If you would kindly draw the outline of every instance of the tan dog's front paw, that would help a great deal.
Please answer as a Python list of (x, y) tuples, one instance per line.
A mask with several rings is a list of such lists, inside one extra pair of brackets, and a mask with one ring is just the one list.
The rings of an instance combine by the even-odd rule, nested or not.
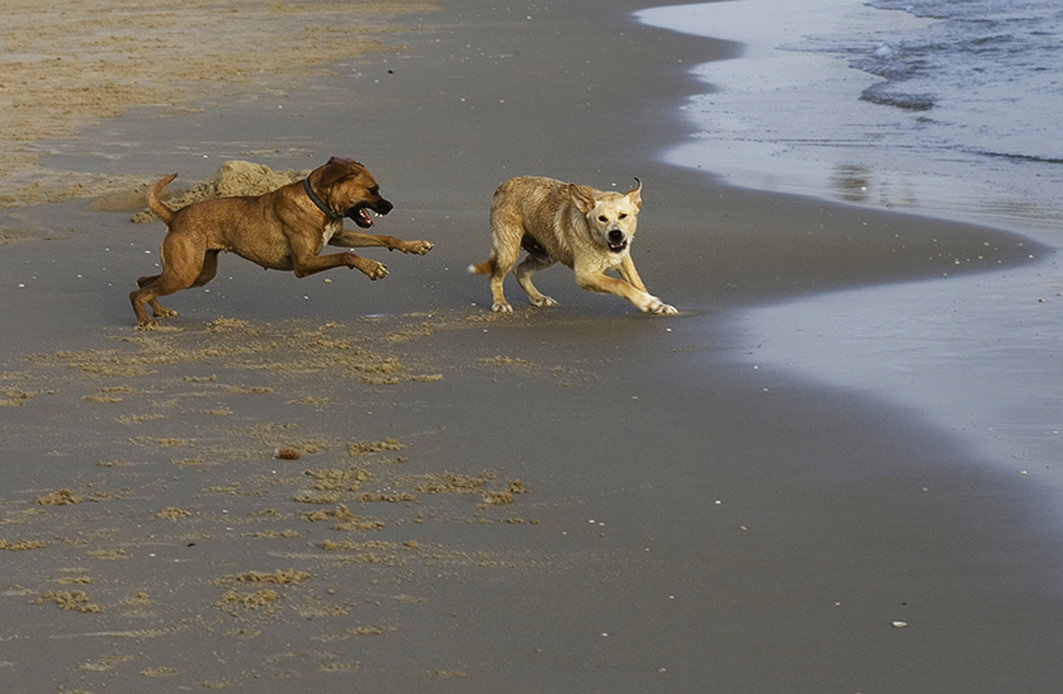
[(400, 248), (404, 253), (422, 255), (426, 254), (433, 248), (433, 244), (430, 242), (422, 240), (416, 241), (408, 241), (404, 246)]
[(543, 296), (537, 299), (534, 298), (530, 299), (531, 303), (536, 306), (541, 307), (556, 307), (558, 304), (558, 302), (552, 298), (548, 296)]
[(492, 311), (499, 313), (509, 313), (513, 311), (512, 306), (507, 302), (503, 301), (501, 302), (494, 302), (492, 306)]
[(678, 310), (673, 306), (663, 303), (658, 297), (651, 297), (651, 299), (643, 310), (648, 313), (659, 315), (668, 315), (677, 314)]

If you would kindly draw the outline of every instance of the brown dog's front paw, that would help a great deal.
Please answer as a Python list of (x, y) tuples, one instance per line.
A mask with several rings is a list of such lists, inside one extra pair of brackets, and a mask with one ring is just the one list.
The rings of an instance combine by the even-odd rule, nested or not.
[(428, 253), (433, 248), (433, 244), (430, 242), (422, 240), (410, 241), (401, 250), (406, 253), (411, 254), (423, 255)]
[(159, 326), (159, 324), (156, 320), (149, 320), (138, 322), (138, 323), (135, 329), (143, 331), (153, 330)]
[(346, 263), (349, 267), (358, 269), (373, 281), (388, 276), (388, 268), (377, 261), (362, 257), (349, 252), (345, 254)]

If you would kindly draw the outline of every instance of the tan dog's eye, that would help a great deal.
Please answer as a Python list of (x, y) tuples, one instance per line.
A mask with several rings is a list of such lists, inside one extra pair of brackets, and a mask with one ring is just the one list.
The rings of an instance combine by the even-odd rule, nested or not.
[(602, 222), (607, 222), (608, 220), (606, 216), (602, 215), (597, 219)]
[(620, 213), (619, 215), (619, 219), (623, 219), (626, 218), (627, 214), (625, 213)]

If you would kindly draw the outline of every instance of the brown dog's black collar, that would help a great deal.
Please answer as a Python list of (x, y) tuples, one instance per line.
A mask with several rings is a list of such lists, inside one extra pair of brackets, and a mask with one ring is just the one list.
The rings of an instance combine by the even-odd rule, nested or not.
[(314, 191), (310, 182), (309, 177), (303, 179), (303, 187), (308, 196), (315, 206), (327, 215), (329, 219), (334, 220), (341, 219), (343, 215), (329, 208), (326, 204)]

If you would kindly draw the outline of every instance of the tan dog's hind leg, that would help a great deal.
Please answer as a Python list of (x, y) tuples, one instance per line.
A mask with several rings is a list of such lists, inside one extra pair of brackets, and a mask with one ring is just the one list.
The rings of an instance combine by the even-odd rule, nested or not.
[(429, 252), (433, 247), (432, 243), (424, 240), (408, 241), (391, 236), (370, 234), (351, 230), (344, 230), (331, 237), (329, 245), (348, 248), (361, 247), (385, 247), (391, 250), (399, 250), (405, 253), (423, 255)]
[(497, 246), (492, 254), (493, 262), (492, 273), (490, 277), (490, 286), (493, 299), (492, 310), (496, 312), (511, 312), (512, 308), (504, 296), (503, 282), (506, 274), (512, 269), (515, 264), (520, 251), (520, 246), (515, 244), (506, 244), (501, 247)]
[(514, 274), (520, 285), (527, 294), (532, 304), (541, 307), (552, 307), (558, 305), (554, 299), (541, 293), (534, 285), (531, 278), (534, 273), (552, 266), (556, 261), (549, 257), (543, 257), (530, 254), (514, 269)]
[(513, 262), (511, 260), (508, 266), (500, 267), (501, 261), (496, 259), (489, 282), (492, 295), (492, 310), (495, 312), (512, 312), (512, 307), (505, 298), (504, 293), (503, 283), (505, 275), (512, 266)]
[(493, 299), (492, 310), (496, 312), (511, 312), (512, 308), (504, 296), (503, 283), (505, 276), (515, 265), (521, 250), (521, 241), (524, 234), (523, 225), (520, 215), (499, 204), (497, 193), (491, 211), (490, 222), (493, 241), (493, 248), (490, 258), (491, 267), (490, 286)]

